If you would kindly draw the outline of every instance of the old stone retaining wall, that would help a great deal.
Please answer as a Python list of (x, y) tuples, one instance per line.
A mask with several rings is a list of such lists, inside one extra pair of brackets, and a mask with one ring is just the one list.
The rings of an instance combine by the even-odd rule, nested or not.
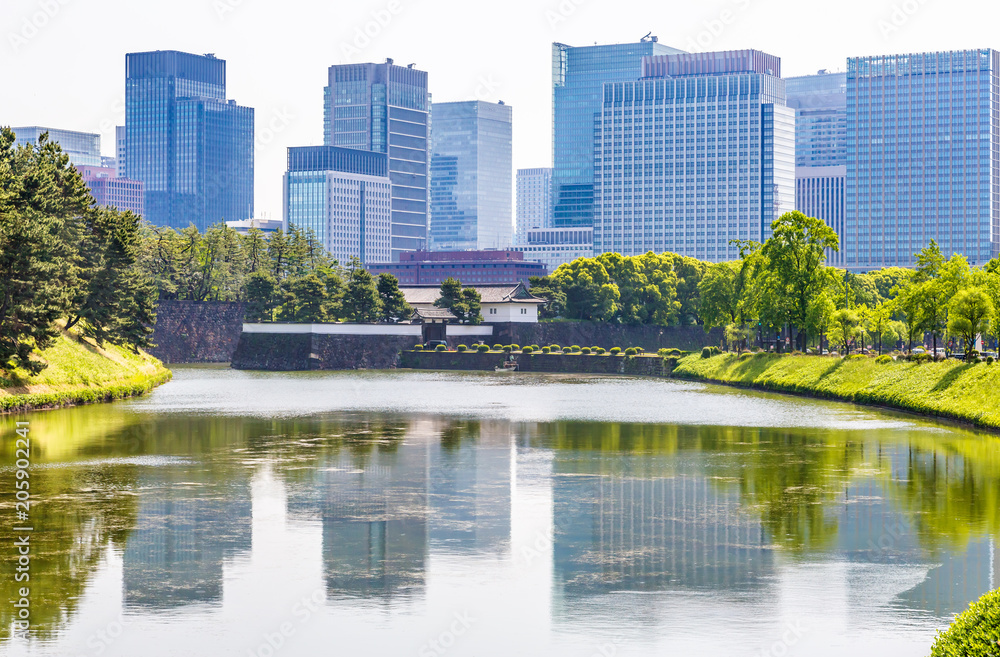
[[(650, 376), (667, 376), (670, 370), (664, 363), (664, 359), (656, 356), (627, 356), (563, 354), (515, 354), (519, 372), (581, 373), (586, 374), (620, 374)], [(501, 353), (405, 351), (400, 355), (400, 367), (414, 369), (442, 370), (493, 371), (504, 362), (508, 355)]]
[(246, 304), (236, 303), (177, 301), (160, 301), (157, 313), (157, 320), (152, 339), (157, 346), (149, 351), (154, 356), (166, 364), (224, 362), (231, 360), (241, 335)]
[(244, 370), (291, 371), (322, 370), (392, 369), (399, 367), (399, 355), (402, 350), (412, 348), (414, 344), (413, 336), (309, 334), (254, 333), (243, 333), (232, 358), (232, 368)]
[(655, 353), (661, 348), (674, 348), (686, 351), (700, 351), (704, 346), (719, 345), (723, 339), (723, 329), (713, 329), (708, 333), (700, 326), (659, 327), (655, 326), (633, 326), (585, 322), (546, 322), (537, 324), (519, 323), (497, 324), (494, 333), (494, 343), (543, 346), (550, 345), (612, 348), (642, 347), (645, 351)]

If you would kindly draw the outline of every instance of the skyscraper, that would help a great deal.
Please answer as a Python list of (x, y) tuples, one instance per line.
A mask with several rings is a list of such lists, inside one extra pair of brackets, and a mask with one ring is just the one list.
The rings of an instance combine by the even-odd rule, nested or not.
[(15, 145), (37, 144), (41, 134), (48, 133), (48, 141), (58, 143), (63, 151), (69, 158), (71, 164), (75, 166), (93, 166), (98, 167), (102, 166), (101, 149), (101, 139), (99, 134), (66, 130), (37, 126), (11, 127), (15, 135)]
[(434, 131), (431, 152), (431, 201), (430, 246), (432, 251), (507, 249), (512, 243), (512, 111), (510, 106), (479, 101), (433, 103), (432, 114)]
[(125, 177), (126, 161), (126, 133), (125, 126), (116, 126), (116, 175), (119, 177)]
[(848, 58), (847, 76), (847, 162), (846, 223), (843, 244), (846, 268), (856, 270), (913, 265), (915, 254), (934, 238), (947, 258), (953, 253), (963, 254), (972, 265), (982, 265), (1000, 252), (1000, 53), (991, 49)]
[(650, 37), (638, 43), (577, 47), (554, 43), (552, 67), (553, 101), (553, 143), (554, 227), (592, 227), (594, 215), (594, 122), (602, 107), (604, 83), (633, 81), (642, 76), (642, 58), (654, 55), (664, 55), (684, 52), (658, 43), (656, 37)]
[(353, 256), (365, 263), (387, 261), (390, 257), (390, 183), (388, 175), (388, 157), (384, 154), (330, 146), (312, 147), (294, 147), (288, 149), (288, 168), (284, 178), (284, 221), (286, 225), (312, 230), (332, 256), (342, 263), (348, 263)]
[(527, 231), (533, 229), (551, 228), (553, 206), (552, 199), (552, 168), (533, 168), (531, 169), (519, 169), (517, 173), (515, 245), (521, 246), (527, 243)]
[(428, 75), (412, 66), (396, 66), (391, 59), (382, 64), (351, 64), (330, 66), (328, 73), (328, 85), (325, 89), (324, 144), (387, 154), (392, 199), (391, 240), (392, 260), (397, 261), (401, 252), (425, 249), (428, 235), (428, 186), (429, 116)]
[(128, 177), (145, 183), (146, 219), (155, 225), (181, 227), (192, 223), (201, 230), (227, 220), (241, 220), (253, 217), (254, 185), (254, 110), (226, 100), (226, 62), (211, 55), (200, 56), (174, 51), (130, 53), (126, 57), (126, 81), (125, 172)]
[(735, 259), (739, 252), (730, 240), (767, 240), (773, 220), (794, 207), (794, 112), (785, 105), (785, 83), (780, 77), (780, 58), (753, 50), (647, 57), (642, 81), (605, 84), (600, 128), (595, 129), (595, 202), (594, 253), (613, 251), (626, 255), (670, 251), (710, 261)]
[[(847, 114), (846, 73), (832, 73), (821, 71), (815, 75), (786, 78), (787, 104), (796, 112), (796, 191), (795, 208), (807, 215), (819, 218), (836, 231), (842, 242), (844, 233), (847, 144)], [(839, 253), (828, 253), (829, 264), (842, 266), (844, 253), (842, 247)]]
[(129, 211), (141, 217), (144, 213), (144, 191), (142, 182), (118, 177), (115, 168), (107, 167), (77, 166), (76, 168), (87, 185), (94, 199), (94, 205), (99, 207), (110, 206), (122, 211)]

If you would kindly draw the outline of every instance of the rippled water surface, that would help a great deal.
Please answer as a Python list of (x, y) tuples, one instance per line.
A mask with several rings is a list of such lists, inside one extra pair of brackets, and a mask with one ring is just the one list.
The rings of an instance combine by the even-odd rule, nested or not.
[(902, 415), (846, 405), (653, 379), (516, 374), (358, 373), (253, 374), (208, 367), (177, 368), (174, 380), (143, 400), (5, 418), (0, 487), (14, 491), (14, 420), (31, 422), (31, 637), (12, 637), (15, 564), (13, 497), (3, 496), (0, 654), (49, 656), (288, 655), (540, 656), (647, 655), (927, 655), (935, 633), (983, 592), (1000, 586), (1000, 438)]

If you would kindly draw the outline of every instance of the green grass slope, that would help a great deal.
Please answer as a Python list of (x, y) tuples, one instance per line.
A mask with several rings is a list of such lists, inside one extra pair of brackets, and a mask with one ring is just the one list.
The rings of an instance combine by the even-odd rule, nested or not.
[(897, 408), (934, 416), (956, 419), (995, 429), (1000, 428), (1000, 364), (968, 364), (952, 360), (920, 363), (901, 361), (879, 364), (872, 358), (845, 359), (824, 357), (757, 354), (751, 357), (725, 354), (706, 359), (693, 355), (680, 360), (673, 372), (674, 377), (720, 382), (768, 390), (791, 392)]
[(32, 377), (20, 370), (8, 371), (0, 370), (0, 412), (7, 412), (56, 407), (115, 400), (142, 394), (171, 379), (171, 373), (160, 361), (143, 352), (136, 354), (126, 349), (108, 344), (100, 348), (93, 340), (80, 339), (78, 335), (64, 331), (51, 347), (34, 355), (49, 365), (39, 375)]

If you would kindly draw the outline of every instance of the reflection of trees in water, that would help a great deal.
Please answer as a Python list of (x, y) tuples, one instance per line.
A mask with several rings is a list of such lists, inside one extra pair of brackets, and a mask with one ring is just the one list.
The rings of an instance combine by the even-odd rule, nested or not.
[[(3, 583), (0, 592), (0, 640), (9, 638), (13, 616), (10, 601), (19, 599), (18, 590), (25, 586), (30, 589), (31, 621), (33, 636), (50, 639), (76, 613), (80, 598), (91, 578), (103, 561), (108, 548), (123, 550), (136, 519), (137, 499), (135, 488), (137, 470), (135, 466), (110, 464), (85, 469), (65, 467), (31, 469), (31, 490), (34, 502), (31, 507), (30, 524), (36, 530), (30, 534), (31, 561), (29, 583), (15, 582), (16, 560), (9, 554), (0, 559), (0, 577)], [(14, 472), (6, 469), (0, 475), (0, 486), (5, 490), (14, 490)], [(16, 539), (11, 533), (11, 524), (5, 521), (0, 537), (5, 546), (13, 546)], [(6, 498), (3, 505), (5, 520), (13, 518), (13, 501)]]
[[(1000, 526), (1000, 440), (956, 430), (949, 433), (911, 432), (902, 440), (897, 429), (862, 433), (839, 430), (619, 424), (583, 422), (559, 422), (531, 426), (536, 430), (528, 445), (556, 448), (564, 471), (617, 476), (667, 477), (686, 472), (708, 477), (719, 491), (738, 489), (742, 506), (758, 516), (771, 541), (792, 552), (808, 552), (832, 548), (839, 533), (837, 510), (843, 505), (845, 492), (852, 483), (874, 478), (919, 530), (919, 543), (930, 552), (943, 543), (953, 547), (965, 546), (974, 536), (998, 535)], [(906, 468), (901, 472), (887, 454), (908, 449)], [(656, 455), (671, 455), (670, 459), (655, 459)]]

